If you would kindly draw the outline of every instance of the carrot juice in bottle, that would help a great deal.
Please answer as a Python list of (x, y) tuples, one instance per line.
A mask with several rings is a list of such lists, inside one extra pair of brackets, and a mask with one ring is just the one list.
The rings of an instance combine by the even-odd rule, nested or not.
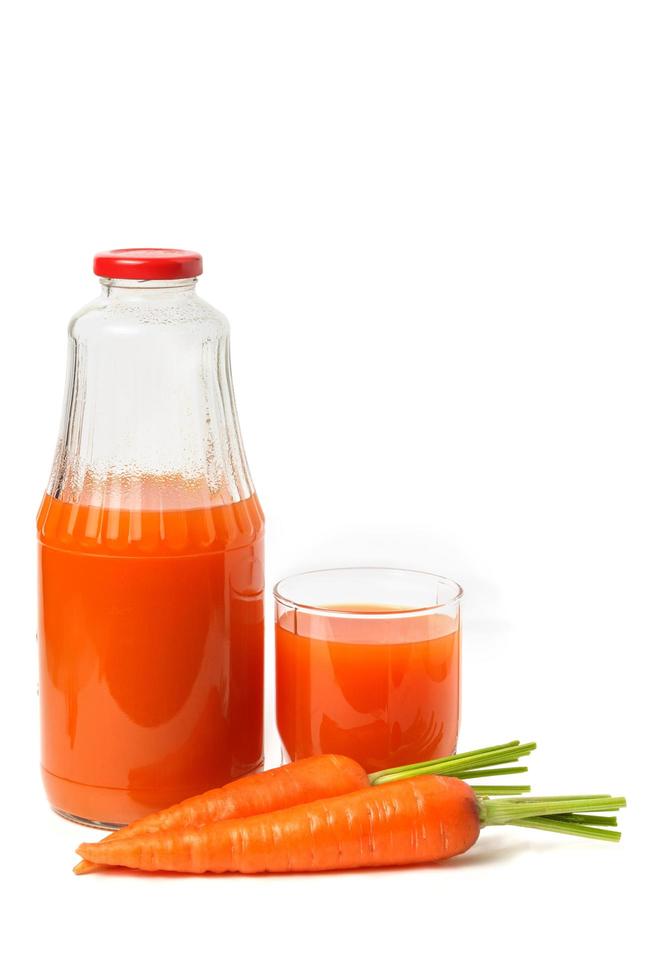
[(114, 827), (257, 769), (263, 762), (263, 517), (247, 468), (235, 409), (229, 361), (229, 327), (224, 317), (196, 295), (195, 286), (203, 265), (199, 254), (158, 248), (100, 253), (93, 266), (101, 281), (101, 295), (75, 315), (69, 329), (69, 368), (61, 432), (50, 481), (38, 515), (40, 687), (43, 779), (50, 803), (58, 813), (86, 823)]

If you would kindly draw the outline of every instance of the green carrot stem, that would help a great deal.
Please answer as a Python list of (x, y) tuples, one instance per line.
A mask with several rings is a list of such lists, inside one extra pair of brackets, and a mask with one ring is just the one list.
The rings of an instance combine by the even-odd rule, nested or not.
[(486, 777), (500, 775), (516, 774), (529, 771), (527, 766), (519, 766), (517, 767), (510, 767), (491, 769), (481, 769), (470, 771), (457, 772), (457, 777), (461, 779), (471, 779), (481, 777)]
[(445, 773), (457, 773), (461, 771), (473, 771), (478, 768), (505, 763), (519, 761), (520, 757), (528, 754), (536, 747), (536, 743), (524, 743), (523, 745), (513, 746), (509, 748), (484, 752), (463, 760), (458, 759), (455, 755), (452, 759), (442, 760), (433, 760), (429, 762), (417, 764), (411, 768), (422, 769), (426, 768), (431, 770), (433, 766), (439, 766), (437, 771)]
[[(439, 762), (443, 763), (455, 760), (463, 760), (473, 756), (485, 754), (501, 750), (514, 748), (521, 744), (518, 739), (513, 741), (497, 745), (443, 757), (437, 760), (429, 760), (432, 762)], [(414, 765), (426, 765), (430, 763), (419, 763), (380, 770), (369, 775), (371, 782), (374, 782), (378, 777), (390, 775), (397, 773), (402, 773), (408, 768), (413, 768)]]
[[(565, 815), (569, 816), (574, 808), (575, 802), (579, 800), (579, 796), (533, 796), (526, 798), (521, 796), (514, 801), (517, 806), (527, 804), (531, 808), (534, 803), (558, 803), (558, 811), (542, 815), (558, 817)], [(608, 811), (618, 810), (627, 804), (618, 798), (617, 802), (606, 803), (602, 801), (613, 799), (606, 794), (584, 796), (584, 800), (603, 803), (597, 809)], [(528, 815), (521, 810), (518, 816)], [(579, 814), (580, 819), (584, 816)], [(475, 789), (474, 784), (471, 788)]]
[(482, 767), (517, 761), (524, 755), (528, 754), (536, 748), (536, 743), (518, 743), (512, 742), (500, 747), (491, 747), (487, 749), (414, 764), (381, 771), (371, 774), (369, 778), (372, 785), (377, 785), (421, 775), (436, 774), (458, 776), (460, 772), (474, 771)]
[(602, 811), (618, 809), (626, 805), (626, 801), (623, 797), (599, 796), (581, 796), (575, 797), (512, 798), (493, 800), (479, 800), (481, 823), (487, 825), (498, 825), (512, 823), (518, 820), (537, 818), (549, 815), (579, 811)]
[(529, 793), (531, 790), (531, 786), (527, 785), (522, 786), (518, 785), (478, 785), (471, 786), (474, 793), (480, 796), (510, 796), (521, 793)]
[[(455, 759), (449, 760), (435, 760), (406, 767), (400, 771), (391, 774), (378, 776), (373, 780), (373, 785), (386, 783), (402, 779), (411, 778), (422, 775), (435, 774), (458, 776), (460, 772), (468, 771), (468, 765), (474, 760), (465, 760), (461, 762)], [(519, 756), (514, 754), (509, 757), (499, 752), (485, 757), (475, 757), (474, 762), (475, 769), (487, 765), (494, 765), (501, 762), (509, 762), (518, 761)]]
[(586, 825), (562, 819), (555, 819), (547, 816), (509, 821), (510, 825), (589, 838), (600, 840), (618, 842), (621, 837), (621, 832)]
[(539, 819), (548, 820), (560, 820), (577, 824), (593, 826), (617, 826), (617, 818), (614, 816), (607, 816), (588, 814), (565, 813), (556, 815), (547, 815)]
[[(573, 795), (541, 796), (534, 795), (530, 797), (528, 802), (543, 801), (559, 801), (563, 803), (566, 803), (580, 798), (578, 794)], [(585, 794), (584, 799), (589, 800), (598, 799), (602, 800), (607, 798), (610, 794)], [(515, 802), (524, 802), (524, 800), (519, 800)]]

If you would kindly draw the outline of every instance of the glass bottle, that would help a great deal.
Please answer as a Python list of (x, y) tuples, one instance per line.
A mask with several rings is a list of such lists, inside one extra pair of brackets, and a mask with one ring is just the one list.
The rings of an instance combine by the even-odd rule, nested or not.
[(38, 515), (40, 687), (43, 779), (50, 803), (60, 814), (85, 823), (113, 827), (259, 768), (263, 760), (263, 518), (244, 455), (234, 401), (229, 360), (229, 327), (225, 317), (196, 295), (196, 280), (202, 269), (201, 255), (176, 250), (144, 249), (99, 253), (93, 267), (101, 282), (101, 295), (81, 310), (70, 323), (68, 374), (61, 430), (50, 481)]

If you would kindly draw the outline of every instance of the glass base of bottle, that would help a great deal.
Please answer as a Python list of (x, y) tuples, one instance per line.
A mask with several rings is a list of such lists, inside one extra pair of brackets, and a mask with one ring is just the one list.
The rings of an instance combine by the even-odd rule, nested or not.
[(115, 831), (127, 825), (123, 823), (114, 823), (94, 820), (76, 815), (57, 808), (53, 806), (52, 808), (53, 812), (67, 820), (83, 826), (85, 826), (100, 830)]
[(82, 783), (57, 775), (42, 766), (42, 779), (48, 801), (53, 811), (64, 818), (79, 824), (100, 829), (114, 830), (160, 808), (158, 800), (146, 801), (136, 799), (128, 788), (112, 788)]
[(145, 816), (232, 780), (262, 770), (265, 761), (261, 758), (256, 765), (241, 769), (234, 767), (226, 779), (166, 787), (156, 786), (150, 787), (147, 793), (127, 788), (111, 788), (80, 783), (54, 774), (42, 766), (42, 778), (48, 801), (53, 811), (65, 819), (85, 826), (112, 831)]

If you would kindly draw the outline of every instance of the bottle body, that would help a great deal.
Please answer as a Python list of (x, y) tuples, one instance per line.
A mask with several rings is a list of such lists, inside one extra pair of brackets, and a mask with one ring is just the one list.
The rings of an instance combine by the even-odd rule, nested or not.
[(263, 761), (263, 516), (247, 470), (233, 401), (226, 320), (196, 297), (193, 283), (127, 283), (109, 281), (98, 299), (71, 323), (69, 373), (61, 436), (50, 483), (38, 516), (40, 682), (43, 780), (52, 806), (67, 817), (104, 826), (117, 826), (256, 769)]

